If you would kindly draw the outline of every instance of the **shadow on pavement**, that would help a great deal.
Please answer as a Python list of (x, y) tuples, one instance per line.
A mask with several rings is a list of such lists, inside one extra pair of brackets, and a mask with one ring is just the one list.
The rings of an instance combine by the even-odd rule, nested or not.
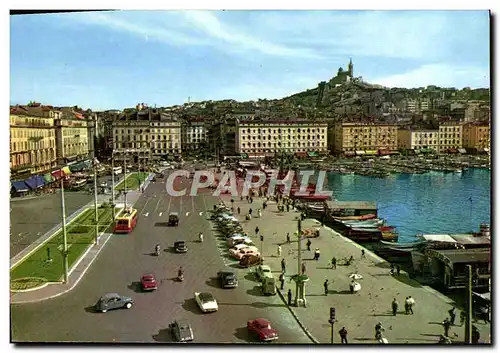
[(355, 337), (354, 340), (359, 341), (373, 341), (375, 344), (376, 342), (373, 338), (359, 337)]
[(422, 285), (418, 282), (410, 278), (406, 275), (394, 275), (393, 277), (397, 280), (403, 283), (417, 288), (422, 287)]
[(216, 288), (221, 288), (219, 279), (216, 277), (211, 277), (210, 279), (205, 282), (205, 284), (211, 287)]
[(248, 294), (253, 296), (262, 297), (267, 296), (263, 294), (262, 287), (260, 286), (255, 286), (251, 289), (249, 289), (245, 292)]
[(175, 339), (173, 337), (170, 329), (166, 328), (167, 329), (163, 329), (159, 330), (158, 334), (152, 336), (152, 337), (156, 342), (167, 343), (174, 343), (175, 341)]
[(257, 277), (255, 273), (256, 272), (250, 271), (244, 277), (244, 279), (254, 282), (258, 283), (260, 282)]
[(176, 249), (175, 251), (175, 247), (171, 246), (167, 247), (169, 248), (164, 249), (164, 253), (165, 252), (173, 254), (177, 254)]
[[(374, 314), (370, 314), (370, 316), (376, 317), (381, 316), (395, 316), (392, 313), (388, 312), (384, 313)], [(400, 314), (404, 314), (403, 312)]]
[(155, 222), (154, 226), (157, 227), (168, 227), (168, 222)]
[(442, 335), (440, 334), (433, 334), (423, 333), (419, 335), (424, 336), (435, 337), (439, 337)]
[(192, 299), (186, 299), (182, 305), (181, 305), (183, 309), (192, 313), (199, 315), (203, 315), (203, 313), (199, 307), (198, 306), (194, 298), (190, 298)]
[(155, 253), (156, 252), (153, 252), (149, 253), (144, 253), (142, 254), (147, 256), (148, 255), (153, 257), (157, 257)]
[(131, 284), (126, 287), (136, 293), (140, 293), (144, 292), (142, 290), (141, 283), (139, 282), (132, 282)]
[(335, 290), (329, 290), (329, 294), (351, 294), (353, 295), (357, 293), (351, 293), (351, 291), (349, 290), (343, 290), (339, 291)]
[(228, 267), (234, 268), (237, 269), (246, 269), (241, 267), (240, 268), (239, 263), (231, 263), (233, 264), (229, 264)]
[(91, 305), (93, 306), (89, 306), (83, 309), (88, 313), (101, 313), (96, 309), (95, 305)]
[(257, 341), (256, 339), (251, 336), (248, 332), (247, 327), (238, 327), (240, 328), (236, 328), (234, 335), (236, 338), (244, 341), (250, 343), (256, 343)]

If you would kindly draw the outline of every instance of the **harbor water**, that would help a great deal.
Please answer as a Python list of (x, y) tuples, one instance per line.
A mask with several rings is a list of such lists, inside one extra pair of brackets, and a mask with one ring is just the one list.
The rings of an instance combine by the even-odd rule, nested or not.
[(345, 201), (376, 201), (378, 208), (378, 216), (386, 219), (388, 224), (397, 227), (400, 236), (398, 242), (410, 242), (415, 240), (415, 235), (421, 233), (427, 234), (431, 233), (436, 234), (465, 233), (479, 230), (479, 223), (490, 223), (491, 211), (491, 198), (490, 194), (491, 174), (489, 169), (468, 169), (460, 173), (429, 172), (424, 174), (394, 174), (386, 178), (379, 178), (356, 175), (333, 173), (328, 173), (328, 189), (333, 191), (333, 197), (338, 200)]

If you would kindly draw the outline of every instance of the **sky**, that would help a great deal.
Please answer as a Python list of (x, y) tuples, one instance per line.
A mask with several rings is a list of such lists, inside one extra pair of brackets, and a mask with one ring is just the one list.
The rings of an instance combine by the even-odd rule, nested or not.
[(193, 11), (128, 11), (10, 16), (10, 104), (26, 104), (32, 100), (54, 106), (77, 106), (97, 110), (130, 108), (140, 102), (160, 106), (169, 106), (192, 101), (235, 99), (239, 101), (280, 98), (314, 87), (336, 75), (339, 67), (346, 69), (351, 57), (354, 65), (354, 75), (368, 82), (391, 87), (420, 87), (430, 85), (446, 87), (490, 87), (490, 20), (488, 11)]

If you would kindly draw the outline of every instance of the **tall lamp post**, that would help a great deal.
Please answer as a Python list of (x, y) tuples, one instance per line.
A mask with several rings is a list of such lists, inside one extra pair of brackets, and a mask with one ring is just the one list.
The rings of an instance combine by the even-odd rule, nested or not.
[(98, 227), (99, 229), (98, 223), (99, 217), (98, 217), (97, 192), (97, 160), (98, 159), (94, 158), (92, 164), (93, 162), (94, 182), (94, 201), (95, 221), (95, 235), (94, 244), (98, 246)]
[(127, 208), (127, 157), (128, 149), (127, 147), (124, 151), (123, 157), (124, 171), (124, 179), (123, 184), (124, 182), (124, 207)]
[(62, 177), (60, 181), (61, 195), (62, 220), (63, 245), (63, 262), (64, 280), (65, 285), (68, 281), (68, 248), (67, 243), (66, 220), (65, 206), (64, 193), (64, 177)]
[(115, 214), (115, 181), (114, 162), (114, 151), (113, 149), (111, 156), (111, 163), (112, 181), (112, 185), (111, 189), (112, 197), (112, 212), (113, 220), (114, 220), (116, 215)]

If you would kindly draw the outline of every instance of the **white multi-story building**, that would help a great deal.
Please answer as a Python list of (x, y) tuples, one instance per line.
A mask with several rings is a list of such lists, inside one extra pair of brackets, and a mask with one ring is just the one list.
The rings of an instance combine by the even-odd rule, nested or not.
[(198, 150), (202, 147), (206, 147), (205, 143), (207, 142), (207, 129), (204, 121), (189, 121), (182, 124), (182, 145), (184, 146), (183, 151), (194, 150)]
[(274, 156), (274, 154), (279, 152), (294, 153), (301, 156), (314, 152), (327, 153), (327, 123), (317, 122), (312, 122), (308, 120), (285, 120), (281, 121), (273, 120), (239, 120), (236, 124), (236, 152), (246, 154), (250, 157)]

